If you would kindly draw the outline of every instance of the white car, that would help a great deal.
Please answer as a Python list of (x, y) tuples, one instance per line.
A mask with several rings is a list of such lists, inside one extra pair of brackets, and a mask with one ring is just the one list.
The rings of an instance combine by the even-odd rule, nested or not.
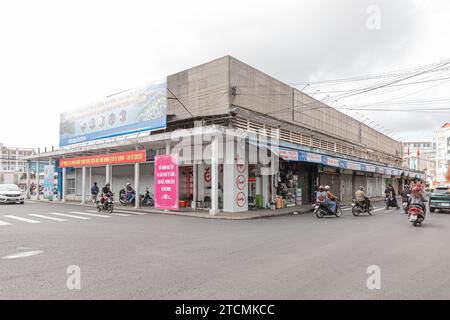
[(13, 184), (0, 184), (0, 203), (18, 203), (23, 204), (25, 199), (25, 195), (24, 193), (17, 185)]

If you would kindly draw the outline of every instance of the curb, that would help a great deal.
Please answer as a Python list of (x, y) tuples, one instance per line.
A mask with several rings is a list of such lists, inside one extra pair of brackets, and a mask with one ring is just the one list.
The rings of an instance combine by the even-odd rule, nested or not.
[[(310, 207), (306, 210), (302, 210), (292, 211), (277, 213), (276, 211), (272, 213), (250, 216), (224, 216), (218, 215), (214, 216), (206, 215), (202, 216), (187, 212), (186, 213), (174, 211), (160, 211), (148, 209), (143, 209), (137, 210), (133, 208), (122, 210), (118, 209), (114, 211), (121, 213), (130, 213), (141, 212), (153, 214), (165, 215), (180, 216), (196, 218), (209, 219), (235, 220), (244, 220), (259, 219), (279, 216), (294, 215), (294, 211), (298, 214), (310, 213), (314, 210)], [(90, 208), (95, 208), (94, 206), (86, 204), (76, 203), (64, 203), (51, 201), (33, 200), (26, 200), (27, 202), (36, 203), (63, 204), (61, 205), (71, 205)]]

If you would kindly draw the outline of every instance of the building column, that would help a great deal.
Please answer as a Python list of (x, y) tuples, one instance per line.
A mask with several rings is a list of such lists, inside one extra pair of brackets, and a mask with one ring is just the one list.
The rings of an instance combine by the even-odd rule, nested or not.
[(218, 138), (215, 136), (212, 137), (211, 152), (211, 202), (210, 215), (213, 216), (217, 215), (219, 211), (218, 206), (218, 176), (219, 172), (218, 171)]
[(40, 174), (39, 169), (39, 160), (37, 160), (36, 163), (36, 200), (39, 200), (40, 198), (39, 192), (40, 188), (39, 186), (40, 184), (39, 179), (40, 181), (39, 172)]
[(62, 168), (62, 185), (61, 198), (61, 202), (64, 203), (65, 203), (66, 186), (66, 167)]
[(86, 167), (82, 167), (82, 193), (81, 191), (82, 198), (81, 203), (83, 206), (86, 202)]
[(198, 176), (198, 170), (197, 165), (194, 160), (193, 165), (193, 191), (191, 207), (195, 210), (196, 209), (197, 195), (197, 188), (198, 182), (197, 184), (198, 179), (197, 174)]
[(171, 147), (170, 140), (169, 140), (167, 141), (166, 142), (165, 148), (166, 152), (166, 155), (169, 155), (171, 151)]
[(106, 175), (105, 179), (106, 183), (111, 183), (111, 165), (107, 164), (109, 165), (106, 165)]
[(140, 198), (139, 187), (140, 183), (139, 179), (140, 173), (140, 165), (139, 163), (135, 163), (134, 170), (134, 188), (136, 193), (135, 196), (135, 208), (138, 209), (140, 205)]
[(29, 199), (30, 199), (30, 170), (31, 162), (28, 160), (27, 159), (26, 166), (26, 176), (27, 174), (26, 182), (26, 186), (27, 190), (26, 191), (26, 198)]

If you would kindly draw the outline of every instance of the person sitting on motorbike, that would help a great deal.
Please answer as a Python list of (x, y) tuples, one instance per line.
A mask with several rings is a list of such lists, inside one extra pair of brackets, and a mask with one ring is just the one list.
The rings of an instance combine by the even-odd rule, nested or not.
[(327, 194), (327, 198), (328, 204), (330, 208), (330, 210), (334, 213), (336, 209), (336, 198), (332, 193), (330, 190), (330, 186), (326, 185), (328, 186), (325, 186), (325, 190)]
[(326, 191), (325, 191), (323, 186), (321, 185), (320, 185), (317, 192), (316, 193), (316, 201), (322, 203), (326, 203), (327, 195)]
[(109, 181), (108, 183), (106, 183), (104, 187), (102, 189), (102, 196), (101, 200), (102, 204), (104, 203), (107, 197), (108, 196), (112, 193)]
[(423, 211), (425, 215), (426, 207), (423, 201), (426, 201), (425, 197), (423, 195), (422, 190), (420, 186), (416, 185), (412, 190), (411, 193), (410, 204), (416, 204), (421, 206), (423, 210)]
[(395, 190), (391, 183), (389, 184), (385, 191), (386, 197), (386, 209), (389, 209), (390, 206), (395, 206), (397, 210), (398, 209), (399, 209), (398, 203), (397, 203)]
[(132, 189), (131, 183), (127, 183), (125, 190), (127, 193), (127, 201), (130, 202), (132, 201), (134, 197), (134, 192), (135, 194), (133, 187)]
[(370, 201), (366, 195), (365, 195), (364, 191), (364, 187), (360, 186), (356, 192), (355, 193), (355, 197), (357, 202), (361, 203), (362, 206), (367, 207), (370, 205)]
[(405, 202), (409, 203), (409, 199), (408, 195), (412, 194), (411, 193), (411, 189), (409, 185), (405, 183), (404, 188), (401, 193), (402, 201)]

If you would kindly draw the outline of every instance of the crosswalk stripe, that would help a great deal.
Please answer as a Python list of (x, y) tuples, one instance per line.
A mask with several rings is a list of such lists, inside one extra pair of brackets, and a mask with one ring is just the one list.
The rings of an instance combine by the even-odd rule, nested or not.
[(110, 218), (111, 216), (96, 214), (84, 212), (73, 211), (69, 212), (72, 214), (76, 214), (90, 216), (95, 217), (106, 218)]
[(64, 219), (52, 217), (47, 216), (38, 214), (30, 214), (28, 215), (32, 216), (45, 219), (52, 220), (60, 222), (66, 221), (68, 220)]
[(5, 222), (0, 220), (0, 226), (3, 225), (11, 225), (11, 223)]
[(29, 223), (41, 223), (41, 221), (34, 220), (21, 217), (13, 215), (7, 215), (3, 216), (8, 218), (17, 220)]
[(61, 216), (72, 218), (80, 219), (83, 220), (87, 220), (92, 219), (87, 217), (82, 217), (73, 215), (60, 213), (56, 212), (51, 212), (53, 213), (47, 213), (49, 214)]
[[(111, 215), (118, 216), (122, 216), (127, 217), (132, 216), (131, 214), (115, 213), (115, 212)], [(90, 210), (87, 212), (94, 213), (98, 213), (98, 211)]]

